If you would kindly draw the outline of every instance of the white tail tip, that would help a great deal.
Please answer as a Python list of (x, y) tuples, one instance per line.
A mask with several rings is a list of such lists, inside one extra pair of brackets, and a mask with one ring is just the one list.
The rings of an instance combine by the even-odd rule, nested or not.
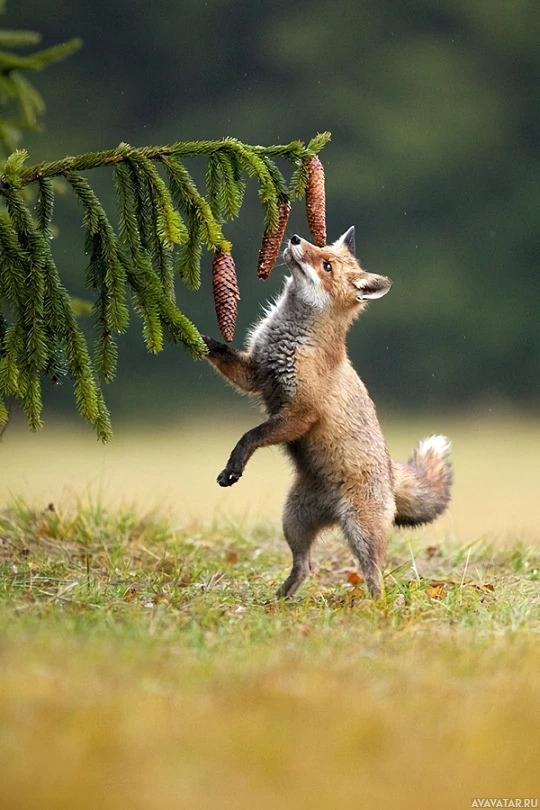
[(445, 456), (449, 454), (451, 449), (451, 442), (445, 435), (434, 435), (419, 442), (417, 453), (421, 455), (424, 455), (430, 452), (440, 455)]

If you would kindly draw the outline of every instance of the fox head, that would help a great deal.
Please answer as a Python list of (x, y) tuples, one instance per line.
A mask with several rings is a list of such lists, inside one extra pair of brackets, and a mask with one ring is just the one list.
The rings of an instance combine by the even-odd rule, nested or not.
[(355, 256), (355, 229), (351, 226), (334, 244), (323, 247), (316, 247), (295, 234), (291, 238), (284, 252), (284, 258), (292, 274), (292, 283), (297, 293), (306, 304), (318, 310), (326, 310), (347, 315), (352, 318), (361, 312), (367, 302), (384, 296), (392, 288), (392, 282), (388, 277), (365, 272), (360, 266)]

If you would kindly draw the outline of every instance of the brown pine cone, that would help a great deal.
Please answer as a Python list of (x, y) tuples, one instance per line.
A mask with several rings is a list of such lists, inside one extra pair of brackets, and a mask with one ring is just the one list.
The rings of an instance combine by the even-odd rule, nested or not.
[(282, 203), (279, 207), (279, 217), (277, 227), (275, 231), (266, 230), (263, 237), (258, 259), (258, 275), (260, 279), (265, 280), (267, 279), (274, 266), (278, 256), (287, 224), (291, 208), (290, 202)]
[(308, 165), (309, 178), (306, 193), (306, 210), (309, 227), (316, 245), (320, 247), (326, 245), (326, 211), (325, 188), (325, 177), (324, 168), (318, 157), (314, 156), (310, 161)]
[(229, 342), (233, 339), (237, 315), (237, 302), (240, 298), (234, 261), (230, 253), (216, 253), (213, 260), (213, 292), (216, 312), (219, 328), (225, 340)]

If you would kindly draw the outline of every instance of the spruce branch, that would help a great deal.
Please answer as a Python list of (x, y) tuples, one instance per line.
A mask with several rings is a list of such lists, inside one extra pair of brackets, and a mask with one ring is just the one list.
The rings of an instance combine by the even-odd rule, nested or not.
[(41, 38), (39, 33), (32, 31), (9, 30), (5, 29), (0, 30), (0, 48), (16, 48), (27, 47), (32, 45), (36, 45), (40, 42)]
[[(149, 352), (161, 352), (166, 341), (182, 345), (196, 359), (208, 351), (195, 325), (178, 308), (173, 280), (177, 272), (189, 289), (199, 288), (201, 259), (205, 249), (233, 268), (231, 246), (222, 229), (226, 222), (239, 214), (248, 177), (258, 182), (266, 233), (272, 234), (276, 245), (292, 198), (303, 195), (307, 183), (309, 163), (329, 139), (327, 132), (305, 145), (299, 141), (277, 146), (250, 146), (232, 138), (136, 148), (124, 143), (111, 149), (28, 166), (25, 150), (13, 151), (0, 169), (0, 421), (7, 418), (4, 402), (9, 395), (20, 401), (32, 430), (41, 426), (41, 387), (44, 377), (58, 384), (66, 375), (73, 381), (78, 412), (94, 426), (100, 439), (107, 441), (111, 436), (110, 420), (98, 377), (109, 383), (115, 376), (117, 360), (116, 336), (127, 329), (129, 297), (142, 321), (142, 332)], [(52, 252), (55, 178), (63, 178), (81, 209), (87, 257), (86, 282), (94, 298), (92, 314), (97, 330), (92, 362), (85, 337), (79, 329), (68, 293), (62, 283)], [(114, 230), (109, 217), (84, 173), (99, 167), (112, 167), (118, 214), (118, 233)], [(206, 189), (200, 192), (184, 161), (196, 157), (206, 160)], [(226, 332), (232, 338), (238, 288), (234, 286), (234, 307), (224, 297), (220, 311), (222, 315), (227, 307)], [(292, 180), (288, 183), (276, 161), (287, 161), (292, 168)]]
[[(19, 139), (21, 130), (38, 130), (40, 116), (45, 112), (45, 102), (30, 80), (30, 76), (50, 65), (64, 60), (74, 54), (83, 45), (79, 38), (32, 53), (22, 55), (13, 51), (39, 44), (41, 37), (37, 32), (25, 31), (0, 30), (0, 109), (3, 108), (0, 117), (0, 145), (6, 154), (13, 151)], [(0, 3), (0, 13), (4, 12), (4, 3)]]
[(4, 74), (8, 74), (14, 71), (40, 71), (46, 66), (52, 63), (64, 60), (81, 48), (82, 42), (80, 39), (76, 38), (68, 42), (48, 48), (30, 56), (20, 56), (4, 51), (0, 50), (0, 71)]

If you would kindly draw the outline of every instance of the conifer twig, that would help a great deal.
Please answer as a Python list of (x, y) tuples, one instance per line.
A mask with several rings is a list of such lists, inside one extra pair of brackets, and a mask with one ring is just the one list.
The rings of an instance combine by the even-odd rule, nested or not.
[[(218, 256), (230, 256), (231, 244), (223, 234), (223, 223), (238, 215), (243, 200), (246, 176), (258, 182), (266, 233), (277, 233), (292, 199), (304, 196), (309, 177), (308, 164), (331, 137), (325, 132), (305, 145), (301, 141), (265, 147), (247, 145), (233, 138), (210, 141), (177, 142), (170, 145), (135, 147), (122, 143), (116, 148), (26, 166), (26, 151), (15, 151), (6, 159), (0, 178), (0, 257), (0, 370), (0, 416), (5, 395), (20, 401), (32, 430), (41, 427), (41, 386), (44, 376), (56, 384), (65, 376), (72, 378), (79, 413), (96, 428), (99, 438), (106, 442), (111, 436), (110, 420), (98, 377), (107, 383), (114, 378), (117, 358), (116, 335), (125, 331), (128, 324), (128, 294), (142, 320), (143, 334), (149, 352), (161, 352), (165, 342), (181, 344), (194, 358), (201, 357), (207, 350), (198, 330), (177, 306), (174, 284), (175, 272), (192, 290), (200, 287), (200, 267), (203, 248)], [(85, 281), (94, 294), (93, 316), (98, 329), (93, 362), (51, 253), (52, 224), (55, 193), (54, 179), (63, 176), (81, 209), (89, 259)], [(114, 174), (119, 226), (118, 234), (84, 173), (98, 167), (112, 167)], [(183, 160), (197, 157), (207, 160), (206, 194), (198, 189)], [(274, 160), (285, 160), (294, 168), (289, 185)], [(228, 340), (233, 336), (234, 317), (225, 318)], [(34, 189), (35, 206), (32, 212), (27, 188)]]
[[(12, 52), (41, 41), (38, 33), (25, 31), (0, 31), (0, 100), (13, 114), (0, 116), (0, 147), (8, 156), (0, 168), (0, 426), (5, 425), (10, 416), (4, 400), (20, 402), (32, 430), (41, 427), (41, 387), (45, 377), (56, 385), (66, 377), (72, 381), (79, 414), (93, 425), (103, 442), (111, 437), (111, 425), (100, 382), (111, 382), (116, 372), (117, 354), (116, 337), (128, 328), (129, 299), (142, 321), (143, 335), (149, 352), (160, 352), (166, 341), (182, 345), (196, 359), (208, 351), (195, 325), (181, 312), (176, 302), (175, 278), (178, 274), (189, 289), (198, 289), (201, 277), (201, 258), (205, 248), (230, 270), (226, 279), (221, 271), (219, 318), (222, 327), (232, 339), (238, 295), (230, 244), (222, 225), (240, 213), (247, 177), (256, 180), (264, 213), (265, 233), (274, 235), (272, 246), (275, 252), (284, 214), (293, 198), (303, 197), (308, 183), (308, 164), (331, 137), (328, 132), (318, 135), (306, 145), (300, 141), (282, 145), (251, 146), (229, 137), (218, 140), (191, 141), (135, 148), (123, 142), (116, 148), (26, 166), (27, 152), (14, 149), (21, 129), (37, 129), (46, 105), (28, 76), (73, 54), (82, 45), (78, 39), (28, 54)], [(81, 211), (87, 259), (85, 281), (93, 296), (92, 314), (97, 329), (93, 357), (76, 319), (73, 303), (62, 282), (50, 247), (55, 232), (53, 220), (57, 177), (65, 180)], [(113, 169), (119, 223), (117, 232), (84, 172), (100, 167)], [(185, 158), (206, 159), (206, 192), (201, 193), (185, 165)], [(289, 185), (274, 161), (287, 161), (293, 169)], [(0, 14), (4, 9), (4, 0), (0, 0)]]

